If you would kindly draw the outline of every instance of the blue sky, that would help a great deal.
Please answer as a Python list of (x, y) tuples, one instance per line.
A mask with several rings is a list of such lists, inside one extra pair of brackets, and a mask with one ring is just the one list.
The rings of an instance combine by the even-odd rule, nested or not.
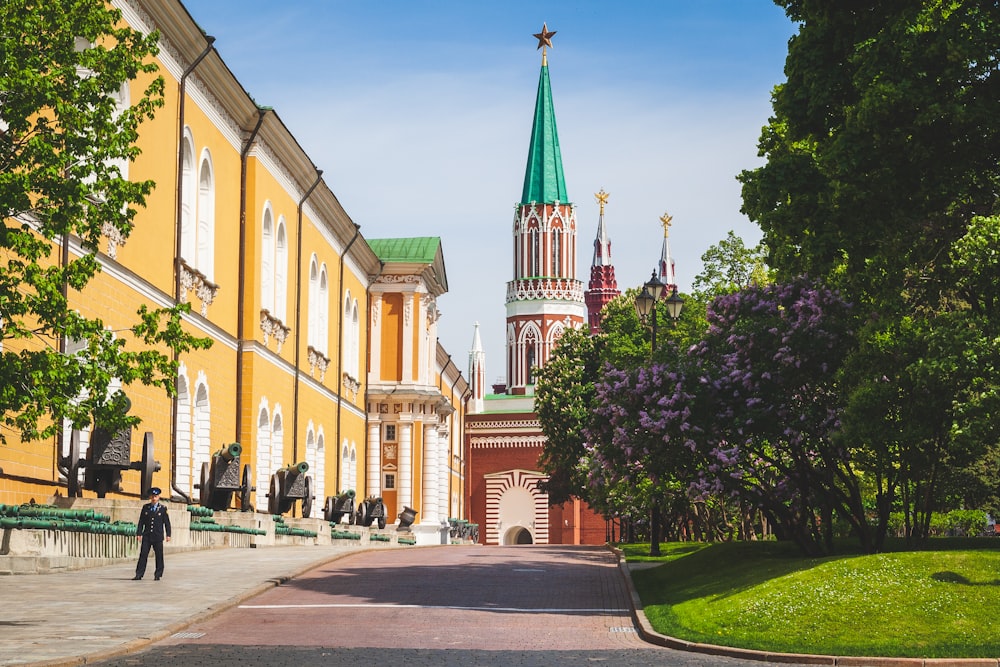
[(450, 289), (440, 300), (439, 338), (460, 368), (466, 369), (475, 321), (481, 325), (489, 383), (504, 373), (505, 283), (511, 279), (511, 224), (521, 192), (541, 58), (534, 37), (544, 22), (555, 32), (549, 67), (568, 194), (578, 210), (578, 279), (588, 281), (598, 214), (594, 193), (603, 188), (611, 195), (605, 213), (619, 288), (642, 285), (655, 265), (663, 237), (658, 217), (667, 211), (675, 218), (669, 239), (682, 292), (701, 270), (700, 256), (732, 230), (752, 244), (761, 232), (740, 213), (739, 171), (759, 165), (756, 142), (770, 112), (770, 90), (782, 80), (787, 41), (796, 28), (770, 0), (533, 1), (425, 0), (183, 0), (191, 15), (215, 41), (220, 55), (257, 103), (273, 107), (312, 159), (365, 237), (441, 236)]

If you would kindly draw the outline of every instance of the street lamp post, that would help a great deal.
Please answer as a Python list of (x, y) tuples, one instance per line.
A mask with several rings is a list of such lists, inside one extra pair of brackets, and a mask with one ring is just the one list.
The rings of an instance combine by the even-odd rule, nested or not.
[[(650, 355), (651, 361), (655, 353), (657, 327), (656, 306), (663, 293), (665, 286), (657, 277), (654, 269), (649, 281), (644, 284), (640, 293), (635, 299), (635, 307), (640, 320), (645, 326), (648, 322), (651, 329), (651, 342)], [(661, 520), (659, 503), (654, 499), (651, 506), (650, 523), (650, 556), (661, 556), (660, 543)], [(668, 316), (676, 323), (683, 307), (684, 300), (678, 295), (676, 286), (672, 286), (672, 294), (664, 300)]]

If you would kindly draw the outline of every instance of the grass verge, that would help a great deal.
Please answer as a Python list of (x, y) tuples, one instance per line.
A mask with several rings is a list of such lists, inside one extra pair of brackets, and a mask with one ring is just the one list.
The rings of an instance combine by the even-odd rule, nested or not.
[(873, 555), (850, 554), (811, 559), (801, 557), (793, 545), (773, 542), (712, 544), (664, 543), (662, 558), (648, 558), (648, 545), (626, 545), (627, 560), (664, 561), (661, 566), (631, 572), (649, 621), (658, 632), (684, 640), (769, 651), (854, 656), (985, 658), (1000, 657), (1000, 540), (995, 538), (978, 540), (940, 539), (922, 551), (903, 551), (898, 543), (888, 546), (899, 550)]

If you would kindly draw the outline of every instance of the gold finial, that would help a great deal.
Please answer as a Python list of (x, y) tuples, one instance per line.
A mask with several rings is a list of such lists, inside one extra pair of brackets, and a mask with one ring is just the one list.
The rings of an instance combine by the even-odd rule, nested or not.
[(669, 228), (671, 225), (672, 220), (672, 216), (665, 212), (664, 215), (659, 218), (661, 222), (664, 229), (664, 238), (667, 238), (669, 233)]
[(605, 192), (602, 188), (599, 192), (595, 194), (595, 200), (599, 203), (600, 211), (600, 215), (603, 216), (604, 212), (604, 208), (609, 198), (609, 194)]
[(546, 47), (552, 48), (551, 38), (556, 34), (556, 31), (547, 31), (547, 24), (543, 22), (543, 27), (541, 32), (533, 35), (538, 40), (538, 44), (537, 48), (543, 49), (543, 57), (542, 59), (543, 65), (547, 64)]

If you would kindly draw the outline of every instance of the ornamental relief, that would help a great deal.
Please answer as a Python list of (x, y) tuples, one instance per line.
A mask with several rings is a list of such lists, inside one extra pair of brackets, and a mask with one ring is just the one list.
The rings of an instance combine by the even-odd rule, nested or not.
[(180, 266), (180, 301), (184, 303), (188, 302), (188, 292), (192, 290), (201, 301), (200, 315), (207, 316), (208, 306), (212, 305), (220, 286), (212, 282), (199, 270), (188, 265), (185, 261), (181, 259)]
[(375, 283), (392, 284), (398, 284), (402, 283), (417, 284), (421, 282), (420, 278), (418, 276), (408, 275), (383, 275), (376, 279)]

